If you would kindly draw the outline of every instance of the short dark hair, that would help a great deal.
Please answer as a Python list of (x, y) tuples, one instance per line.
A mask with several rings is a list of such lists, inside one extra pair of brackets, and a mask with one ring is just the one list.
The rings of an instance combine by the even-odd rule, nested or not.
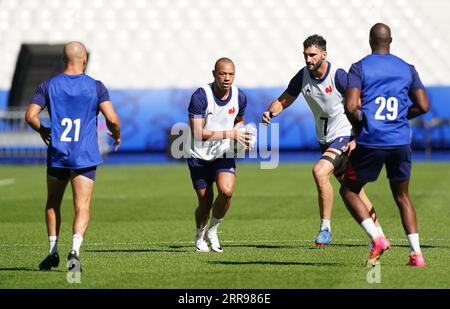
[(303, 43), (304, 50), (305, 49), (314, 45), (318, 47), (324, 51), (326, 51), (326, 41), (322, 36), (316, 34), (309, 36)]
[(215, 62), (214, 69), (215, 70), (217, 70), (218, 66), (221, 62), (229, 63), (233, 64), (234, 67), (234, 62), (230, 59), (231, 58), (223, 57), (219, 59)]

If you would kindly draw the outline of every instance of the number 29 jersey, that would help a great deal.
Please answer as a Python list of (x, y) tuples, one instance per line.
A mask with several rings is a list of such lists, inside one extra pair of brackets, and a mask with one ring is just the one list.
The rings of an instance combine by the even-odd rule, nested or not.
[(108, 92), (103, 84), (84, 74), (75, 75), (59, 74), (50, 79), (45, 81), (39, 85), (32, 98), (31, 103), (40, 105), (42, 108), (47, 107), (50, 116), (51, 128), (51, 140), (48, 150), (47, 163), (49, 167), (57, 167), (62, 168), (77, 169), (95, 166), (103, 163), (99, 149), (97, 135), (97, 117), (99, 110), (98, 105), (103, 102), (110, 100)]
[(356, 63), (352, 64), (348, 76), (348, 88), (357, 88), (361, 90), (361, 107), (363, 115), (363, 123), (362, 128), (356, 135), (356, 142), (361, 145), (374, 148), (396, 148), (411, 144), (411, 135), (408, 118), (407, 120), (408, 109), (411, 103), (408, 99), (410, 92), (424, 87), (415, 68), (398, 57), (391, 54), (382, 54), (372, 53)]

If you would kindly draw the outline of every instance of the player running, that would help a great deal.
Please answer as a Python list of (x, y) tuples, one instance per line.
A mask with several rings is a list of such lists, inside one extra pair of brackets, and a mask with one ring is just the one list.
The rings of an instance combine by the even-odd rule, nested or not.
[[(236, 166), (233, 151), (233, 142), (237, 141), (244, 145), (248, 145), (250, 138), (249, 134), (238, 129), (238, 127), (244, 124), (244, 114), (247, 103), (246, 95), (240, 90), (232, 85), (235, 77), (235, 66), (232, 60), (225, 58), (221, 58), (216, 61), (213, 72), (214, 82), (197, 89), (193, 94), (188, 109), (192, 135), (190, 151), (190, 158), (187, 159), (193, 185), (198, 198), (198, 206), (195, 212), (195, 218), (197, 230), (196, 235), (196, 252), (209, 252), (207, 240), (214, 252), (223, 252), (217, 234), (217, 230), (230, 207), (236, 178)], [(214, 201), (213, 183), (217, 183), (218, 195)], [(212, 215), (208, 230), (205, 229), (212, 210)]]
[[(294, 102), (301, 93), (304, 97), (314, 115), (316, 130), (316, 135), (322, 151), (322, 156), (313, 168), (313, 175), (318, 193), (318, 199), (321, 221), (319, 232), (315, 240), (316, 246), (327, 246), (332, 240), (331, 225), (331, 216), (333, 204), (334, 194), (330, 179), (333, 174), (338, 181), (342, 181), (346, 158), (343, 149), (353, 139), (352, 126), (345, 116), (343, 102), (343, 98), (347, 84), (347, 73), (342, 69), (336, 68), (327, 60), (326, 41), (321, 35), (311, 35), (303, 43), (303, 53), (306, 65), (292, 78), (287, 88), (280, 97), (272, 102), (267, 111), (262, 114), (262, 123), (269, 124), (272, 118), (277, 116)], [(364, 202), (366, 209), (370, 212), (379, 232), (383, 233), (371, 203), (362, 189), (359, 196)]]
[[(394, 199), (400, 211), (403, 226), (411, 248), (408, 265), (422, 267), (426, 265), (420, 248), (416, 214), (408, 193), (411, 165), (411, 134), (408, 120), (426, 113), (429, 108), (429, 104), (424, 87), (415, 68), (398, 57), (390, 54), (391, 32), (388, 26), (379, 22), (371, 28), (369, 41), (372, 53), (351, 66), (348, 80), (349, 84), (345, 96), (345, 108), (347, 116), (356, 130), (356, 148), (351, 152), (340, 192), (347, 207), (355, 219), (370, 237), (372, 241), (370, 255), (367, 261), (367, 266), (373, 266), (381, 255), (387, 249), (385, 246), (386, 238), (378, 232), (362, 199), (360, 193), (367, 182), (376, 181), (384, 164)], [(358, 108), (358, 103), (361, 98), (361, 109)], [(412, 105), (408, 102), (408, 98), (412, 100)]]
[[(90, 203), (92, 198), (97, 166), (102, 163), (97, 138), (97, 115), (100, 110), (105, 117), (110, 134), (115, 139), (116, 151), (121, 142), (119, 119), (110, 100), (108, 92), (103, 84), (84, 74), (87, 61), (87, 53), (84, 45), (79, 42), (70, 42), (64, 46), (63, 59), (66, 65), (64, 72), (40, 84), (32, 98), (25, 117), (30, 126), (37, 131), (48, 146), (47, 169), (47, 186), (48, 194), (46, 206), (46, 222), (50, 247), (49, 254), (39, 265), (40, 270), (48, 270), (59, 265), (58, 243), (61, 221), (61, 215), (60, 208), (65, 189), (69, 181), (71, 182), (75, 212), (72, 229), (73, 231), (72, 246), (68, 256), (68, 271), (81, 272), (81, 265), (79, 259), (81, 245), (90, 220)], [(39, 115), (46, 107), (50, 115), (50, 128), (44, 127), (39, 120)]]

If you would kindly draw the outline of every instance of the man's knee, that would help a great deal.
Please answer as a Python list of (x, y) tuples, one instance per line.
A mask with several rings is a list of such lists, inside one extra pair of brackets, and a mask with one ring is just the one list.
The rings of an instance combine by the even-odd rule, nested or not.
[(343, 198), (347, 198), (350, 194), (355, 194), (359, 195), (361, 191), (365, 184), (365, 182), (354, 182), (347, 180), (346, 181), (345, 177), (341, 184), (339, 192), (342, 197)]
[(233, 194), (233, 189), (231, 185), (224, 185), (220, 187), (219, 188), (219, 194), (220, 194), (226, 198), (229, 199), (231, 199)]
[(333, 168), (330, 166), (322, 166), (324, 165), (319, 163), (315, 165), (312, 171), (313, 176), (317, 183), (318, 182), (328, 181), (333, 171)]
[(203, 209), (208, 210), (212, 208), (213, 201), (213, 197), (210, 197), (208, 196), (201, 199), (199, 199), (199, 207)]
[(63, 196), (64, 195), (59, 192), (49, 192), (47, 200), (47, 204), (46, 207), (49, 208), (58, 208), (60, 207)]
[(235, 177), (235, 175), (231, 173), (219, 173), (216, 180), (217, 186), (218, 191), (221, 196), (226, 198), (229, 199), (232, 197), (234, 189)]
[(199, 204), (202, 207), (209, 207), (212, 205), (213, 201), (213, 195), (212, 186), (196, 190), (197, 195)]
[(60, 211), (61, 207), (61, 203), (58, 201), (54, 201), (48, 200), (46, 206), (46, 210), (48, 210), (52, 209), (58, 211)]
[(393, 195), (394, 199), (398, 206), (403, 207), (407, 207), (409, 204), (410, 206), (410, 201), (409, 194), (406, 192), (395, 192)]
[(85, 206), (86, 205), (76, 205), (75, 208), (75, 212), (78, 214), (89, 214), (90, 212), (89, 205)]
[(409, 192), (408, 187), (408, 181), (404, 181), (398, 182), (394, 181), (390, 181), (391, 191), (393, 195), (394, 199), (398, 206), (406, 206), (410, 204)]

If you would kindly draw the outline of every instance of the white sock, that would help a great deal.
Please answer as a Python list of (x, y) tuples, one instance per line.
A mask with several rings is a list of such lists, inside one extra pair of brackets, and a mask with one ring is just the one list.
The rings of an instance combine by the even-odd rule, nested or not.
[(372, 240), (378, 236), (378, 232), (377, 228), (374, 223), (371, 217), (361, 222), (361, 225), (364, 230)]
[(206, 230), (204, 226), (200, 228), (197, 228), (196, 231), (196, 241), (203, 240), (205, 233)]
[(421, 251), (419, 241), (419, 235), (418, 233), (415, 233), (407, 235), (408, 240), (410, 244), (410, 247), (411, 253), (421, 253)]
[(327, 228), (328, 228), (328, 229), (331, 233), (331, 224), (329, 219), (321, 219), (321, 225), (320, 230)]
[(50, 246), (49, 250), (49, 254), (52, 255), (55, 253), (58, 253), (58, 237), (56, 236), (48, 236), (49, 242), (49, 246)]
[(384, 233), (382, 229), (381, 225), (377, 226), (376, 227), (378, 231), (378, 234), (381, 236), (385, 237)]
[(216, 232), (219, 226), (223, 219), (218, 219), (213, 216), (212, 216), (210, 221), (210, 225), (208, 230), (215, 232)]
[(72, 245), (72, 250), (76, 250), (75, 251), (78, 257), (79, 256), (80, 250), (81, 245), (83, 241), (83, 236), (82, 236), (78, 234), (74, 234), (73, 236)]

